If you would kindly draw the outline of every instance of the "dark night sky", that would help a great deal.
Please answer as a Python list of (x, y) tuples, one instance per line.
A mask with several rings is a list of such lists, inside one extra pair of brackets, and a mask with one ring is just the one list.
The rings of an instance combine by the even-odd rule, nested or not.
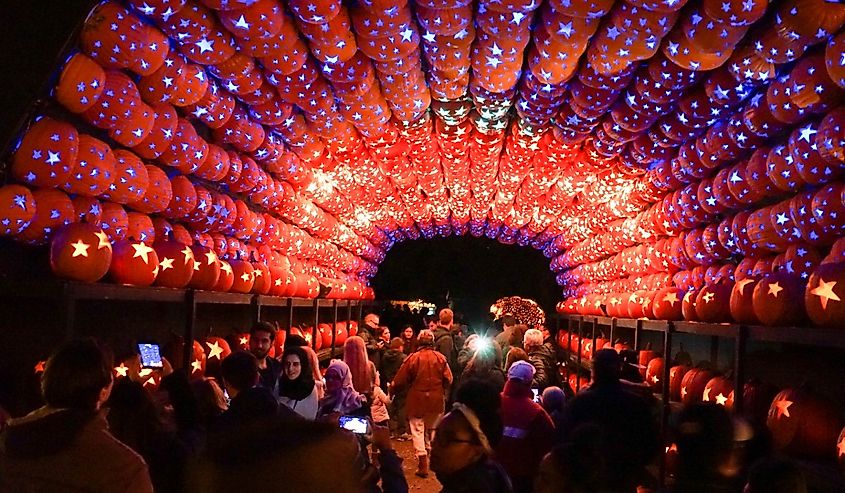
[(539, 303), (548, 313), (560, 299), (560, 291), (549, 268), (549, 261), (540, 252), (529, 247), (502, 244), (486, 238), (468, 236), (412, 241), (400, 244), (388, 252), (386, 260), (380, 265), (378, 273), (373, 280), (373, 286), (379, 299), (391, 299), (410, 300), (421, 298), (443, 305), (447, 290), (454, 301), (456, 311), (463, 312), (473, 320), (482, 321), (489, 311), (489, 307), (500, 297), (515, 295), (532, 298)]

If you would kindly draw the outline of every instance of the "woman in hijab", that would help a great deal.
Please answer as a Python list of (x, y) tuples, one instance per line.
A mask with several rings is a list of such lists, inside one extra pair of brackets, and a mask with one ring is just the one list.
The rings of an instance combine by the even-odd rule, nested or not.
[(315, 383), (311, 367), (311, 362), (307, 352), (301, 347), (293, 346), (285, 349), (282, 361), (282, 373), (279, 380), (279, 402), (306, 419), (313, 421), (316, 417), (318, 406), (318, 389)]
[(370, 410), (366, 397), (355, 390), (353, 386), (351, 372), (348, 365), (341, 360), (332, 360), (325, 374), (326, 383), (325, 396), (319, 402), (317, 418), (329, 417), (333, 419), (343, 415), (369, 416)]

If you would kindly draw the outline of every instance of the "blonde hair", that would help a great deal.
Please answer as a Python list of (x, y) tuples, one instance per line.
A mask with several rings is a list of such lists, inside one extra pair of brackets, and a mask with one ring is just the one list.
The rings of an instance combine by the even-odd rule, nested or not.
[(343, 353), (343, 360), (349, 367), (353, 383), (353, 388), (360, 393), (368, 393), (372, 391), (372, 377), (370, 374), (370, 362), (368, 358), (364, 341), (361, 337), (357, 336), (348, 337), (344, 344)]
[(308, 356), (314, 381), (318, 388), (318, 399), (322, 398), (324, 394), (324, 389), (322, 379), (322, 375), (320, 371), (320, 364), (318, 354), (309, 346), (304, 346), (303, 349)]
[(439, 313), (439, 321), (441, 325), (450, 325), (453, 321), (454, 314), (452, 310), (448, 308), (443, 308)]
[(525, 349), (532, 347), (541, 346), (543, 343), (543, 335), (541, 331), (537, 329), (530, 329), (526, 331), (523, 337), (523, 345)]
[(429, 344), (434, 344), (434, 335), (432, 331), (428, 329), (425, 329), (420, 331), (417, 337), (418, 342), (420, 345)]

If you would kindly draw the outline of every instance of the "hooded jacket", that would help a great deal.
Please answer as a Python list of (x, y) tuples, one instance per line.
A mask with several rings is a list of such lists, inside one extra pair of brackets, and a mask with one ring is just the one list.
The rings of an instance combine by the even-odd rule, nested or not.
[(422, 347), (406, 359), (395, 376), (391, 392), (398, 393), (404, 388), (408, 388), (408, 395), (406, 403), (406, 412), (409, 417), (423, 417), (433, 414), (441, 414), (444, 410), (446, 391), (453, 379), (451, 371), (444, 356), (427, 345)]
[(510, 378), (505, 384), (501, 402), (501, 413), (504, 428), (502, 438), (495, 450), (495, 458), (506, 470), (515, 486), (526, 481), (530, 482), (537, 472), (541, 461), (545, 455), (552, 447), (554, 440), (554, 426), (550, 418), (540, 405), (533, 401), (533, 394), (529, 385)]
[(55, 492), (152, 493), (153, 489), (147, 466), (142, 457), (109, 433), (104, 411), (93, 416), (89, 413), (74, 410), (43, 407), (22, 418), (11, 421), (0, 443), (0, 491), (8, 491), (32, 493), (43, 492)]

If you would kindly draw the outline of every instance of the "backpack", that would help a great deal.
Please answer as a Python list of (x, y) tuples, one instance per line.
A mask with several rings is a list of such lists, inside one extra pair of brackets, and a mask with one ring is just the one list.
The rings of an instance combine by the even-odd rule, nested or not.
[(448, 365), (453, 375), (453, 381), (457, 381), (460, 375), (460, 366), (458, 363), (458, 355), (459, 349), (457, 346), (454, 335), (450, 330), (445, 333), (438, 336), (435, 340), (434, 344), (438, 351), (440, 350), (439, 343), (444, 337), (449, 337), (451, 341), (450, 347), (446, 348), (448, 354), (444, 354)]

